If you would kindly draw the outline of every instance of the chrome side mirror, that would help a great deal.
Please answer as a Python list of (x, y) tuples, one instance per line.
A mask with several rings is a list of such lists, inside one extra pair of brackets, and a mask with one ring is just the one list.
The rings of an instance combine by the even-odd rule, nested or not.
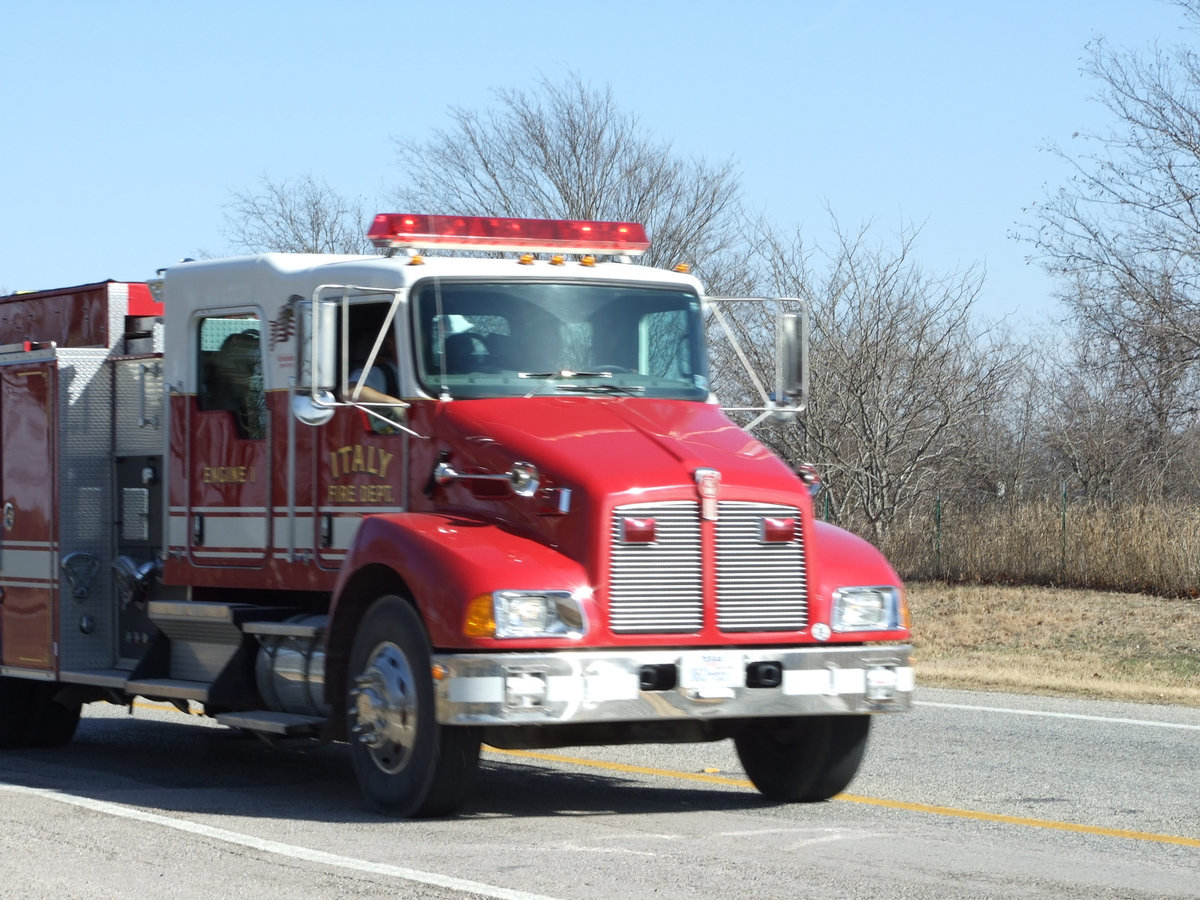
[(316, 304), (303, 300), (296, 303), (298, 324), (298, 335), (297, 348), (299, 356), (297, 368), (297, 387), (305, 391), (319, 392), (332, 390), (337, 385), (337, 343), (338, 303), (330, 301), (322, 301)]
[(801, 312), (784, 312), (779, 315), (776, 370), (777, 375), (775, 396), (777, 405), (796, 412), (802, 411), (807, 404), (808, 388), (808, 360), (809, 326), (808, 311), (806, 307)]

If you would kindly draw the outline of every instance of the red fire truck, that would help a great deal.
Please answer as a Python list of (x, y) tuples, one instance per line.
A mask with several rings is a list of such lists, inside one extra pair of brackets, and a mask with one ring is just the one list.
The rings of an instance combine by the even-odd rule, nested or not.
[[(808, 483), (724, 414), (709, 388), (705, 327), (716, 314), (694, 276), (632, 263), (649, 247), (642, 227), (626, 223), (381, 215), (370, 229), (381, 256), (279, 255), (178, 263), (150, 284), (102, 283), (0, 298), (0, 748), (56, 746), (72, 739), (84, 703), (159, 699), (260, 735), (346, 741), (364, 797), (379, 810), (405, 816), (448, 814), (466, 798), (483, 743), (502, 748), (732, 739), (750, 780), (767, 796), (781, 801), (822, 801), (846, 787), (862, 760), (871, 715), (908, 709), (914, 682), (903, 586), (883, 556), (862, 540), (814, 519)], [(791, 312), (778, 318), (775, 414), (800, 408), (805, 390), (807, 319)]]

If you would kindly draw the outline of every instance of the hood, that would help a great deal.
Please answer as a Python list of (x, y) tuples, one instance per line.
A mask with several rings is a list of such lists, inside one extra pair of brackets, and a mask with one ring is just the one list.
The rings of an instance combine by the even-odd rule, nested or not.
[(612, 495), (614, 504), (674, 495), (695, 496), (694, 470), (703, 467), (720, 472), (722, 497), (746, 493), (757, 499), (785, 496), (796, 503), (795, 495), (803, 490), (793, 473), (758, 441), (732, 423), (716, 405), (689, 401), (643, 398), (568, 397), (537, 397), (453, 401), (440, 404), (436, 428), (438, 440), (453, 453), (456, 464), (502, 473), (515, 461), (533, 462), (548, 482), (596, 497)]

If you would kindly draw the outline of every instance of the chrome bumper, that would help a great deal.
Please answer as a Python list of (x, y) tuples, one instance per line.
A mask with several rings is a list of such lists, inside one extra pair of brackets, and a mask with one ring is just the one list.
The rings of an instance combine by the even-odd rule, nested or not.
[(773, 648), (619, 651), (572, 651), (434, 655), (437, 719), (444, 725), (519, 725), (900, 712), (910, 709), (914, 682), (910, 645), (859, 647)]

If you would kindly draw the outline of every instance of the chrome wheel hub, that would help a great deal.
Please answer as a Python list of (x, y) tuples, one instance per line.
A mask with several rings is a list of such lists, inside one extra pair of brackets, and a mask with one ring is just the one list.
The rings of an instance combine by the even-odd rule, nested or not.
[(356, 713), (356, 723), (352, 728), (352, 738), (367, 747), (374, 762), (384, 772), (393, 774), (404, 769), (411, 756), (417, 732), (418, 703), (412, 669), (402, 650), (392, 642), (383, 642), (375, 648), (357, 679), (350, 696)]

